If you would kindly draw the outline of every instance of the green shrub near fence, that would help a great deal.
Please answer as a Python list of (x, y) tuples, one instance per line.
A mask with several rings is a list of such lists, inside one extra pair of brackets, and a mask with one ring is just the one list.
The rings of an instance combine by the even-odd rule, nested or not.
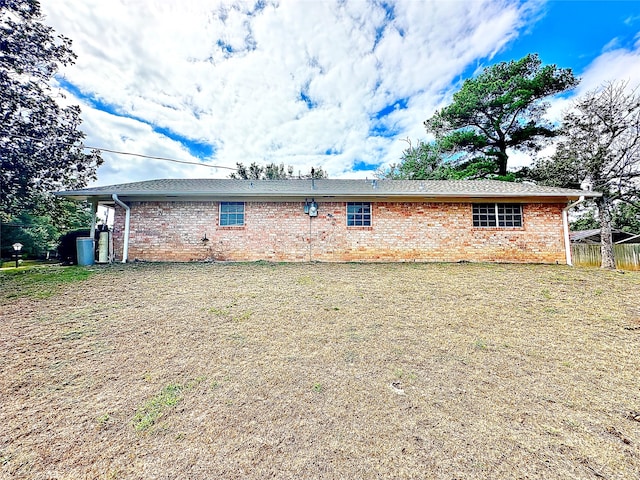
[[(616, 262), (616, 268), (623, 270), (640, 270), (640, 244), (618, 244), (614, 246), (614, 254)], [(576, 266), (601, 266), (600, 244), (574, 244), (571, 246), (573, 263)]]

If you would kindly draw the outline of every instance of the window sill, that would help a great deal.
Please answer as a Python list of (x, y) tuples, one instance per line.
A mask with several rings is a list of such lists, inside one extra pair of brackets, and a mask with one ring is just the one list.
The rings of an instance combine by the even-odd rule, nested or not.
[(480, 231), (478, 232), (487, 231), (525, 231), (525, 227), (472, 227), (472, 231)]
[(245, 228), (245, 226), (218, 226), (217, 225), (216, 230), (244, 230)]
[(347, 230), (373, 230), (373, 227), (371, 226), (347, 226)]

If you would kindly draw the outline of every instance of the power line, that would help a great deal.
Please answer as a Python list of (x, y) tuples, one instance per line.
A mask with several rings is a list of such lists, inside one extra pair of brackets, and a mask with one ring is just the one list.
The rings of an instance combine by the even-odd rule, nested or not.
[(151, 159), (166, 161), (183, 164), (187, 164), (200, 166), (212, 168), (219, 168), (233, 170), (237, 170), (237, 168), (229, 167), (218, 165), (213, 165), (196, 162), (180, 160), (163, 157), (151, 156), (137, 153), (125, 152), (103, 148), (101, 147), (86, 146), (82, 148), (89, 149), (94, 149), (107, 152), (116, 154), (134, 156)]
[[(235, 171), (238, 169), (236, 168), (219, 165), (214, 165), (196, 162), (181, 160), (171, 158), (147, 155), (137, 153), (120, 151), (101, 147), (89, 146), (82, 145), (82, 149), (86, 149), (97, 150), (121, 155), (125, 155), (157, 160), (166, 161), (175, 163), (193, 165), (211, 168), (215, 168), (226, 169)], [(15, 138), (19, 138), (29, 140), (43, 141), (43, 139), (24, 135), (18, 135), (7, 132), (2, 132), (3, 135), (9, 135)], [(60, 141), (56, 143), (68, 146), (75, 146), (77, 145)]]

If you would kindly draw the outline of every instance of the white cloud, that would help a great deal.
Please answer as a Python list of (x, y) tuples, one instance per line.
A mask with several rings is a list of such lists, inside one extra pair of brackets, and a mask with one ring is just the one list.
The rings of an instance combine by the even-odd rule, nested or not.
[[(468, 66), (497, 53), (525, 26), (538, 7), (538, 2), (522, 3), (515, 0), (396, 2), (391, 20), (380, 5), (361, 1), (329, 2), (269, 1), (257, 12), (254, 3), (197, 1), (176, 2), (73, 0), (51, 0), (42, 4), (47, 23), (73, 40), (78, 63), (62, 72), (66, 80), (117, 112), (134, 118), (126, 118), (103, 112), (86, 103), (82, 105), (87, 143), (117, 150), (197, 161), (181, 144), (154, 131), (153, 126), (169, 129), (181, 136), (212, 143), (217, 148), (211, 163), (232, 167), (238, 162), (282, 162), (304, 172), (320, 164), (332, 177), (365, 176), (372, 172), (352, 172), (353, 162), (395, 162), (404, 148), (401, 138), (425, 138), (422, 123), (438, 105), (449, 100), (453, 84)], [(229, 172), (105, 154), (106, 162), (99, 172), (99, 185), (161, 177), (226, 177)], [(391, 138), (372, 136), (376, 113), (400, 99), (406, 99), (406, 107), (387, 114), (382, 123), (396, 134)]]
[(620, 47), (620, 40), (618, 37), (614, 37), (606, 44), (602, 47), (602, 52), (613, 50)]
[(582, 80), (578, 90), (578, 94), (584, 92), (595, 89), (607, 82), (619, 80), (629, 81), (632, 85), (640, 85), (640, 40), (630, 49), (620, 48), (607, 51), (598, 57), (587, 67), (582, 76)]
[(579, 75), (581, 82), (573, 92), (571, 96), (558, 98), (553, 101), (545, 117), (554, 122), (560, 122), (564, 111), (570, 108), (578, 97), (588, 92), (600, 89), (605, 83), (620, 81), (628, 82), (630, 88), (640, 85), (640, 40), (631, 49), (623, 48), (603, 49), (603, 53), (594, 59)]
[(629, 25), (629, 26), (634, 24), (638, 21), (640, 20), (640, 15), (635, 15), (637, 16), (631, 16), (627, 17), (624, 21), (624, 24)]
[[(570, 96), (559, 97), (550, 102), (550, 107), (547, 111), (545, 118), (555, 123), (560, 123), (564, 113), (572, 107), (578, 98), (588, 92), (600, 89), (605, 84), (609, 82), (626, 81), (630, 88), (640, 86), (640, 41), (637, 41), (632, 49), (620, 48), (615, 48), (615, 43), (609, 42), (603, 49), (603, 53), (592, 61), (579, 76), (582, 80)], [(531, 160), (527, 155), (519, 154), (513, 157), (514, 161), (510, 163), (510, 168), (513, 168), (530, 164)], [(556, 147), (550, 146), (541, 151), (537, 156), (542, 157), (552, 156)]]

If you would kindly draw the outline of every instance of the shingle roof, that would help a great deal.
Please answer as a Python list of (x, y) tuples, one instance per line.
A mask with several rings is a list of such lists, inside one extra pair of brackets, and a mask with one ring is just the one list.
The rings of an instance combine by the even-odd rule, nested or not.
[[(576, 243), (600, 243), (601, 239), (600, 237), (601, 231), (600, 229), (591, 229), (587, 230), (575, 231), (570, 232), (570, 241)], [(622, 231), (617, 229), (612, 229), (613, 243), (640, 243), (640, 235)]]
[(396, 197), (400, 199), (406, 197), (556, 197), (571, 199), (583, 196), (599, 196), (599, 193), (530, 184), (489, 180), (375, 180), (332, 179), (250, 180), (220, 179), (160, 179), (154, 180), (58, 192), (58, 195), (81, 199), (94, 197), (100, 199), (110, 198), (112, 193), (126, 198), (143, 197), (183, 197), (188, 198), (243, 197), (248, 198), (321, 197)]

